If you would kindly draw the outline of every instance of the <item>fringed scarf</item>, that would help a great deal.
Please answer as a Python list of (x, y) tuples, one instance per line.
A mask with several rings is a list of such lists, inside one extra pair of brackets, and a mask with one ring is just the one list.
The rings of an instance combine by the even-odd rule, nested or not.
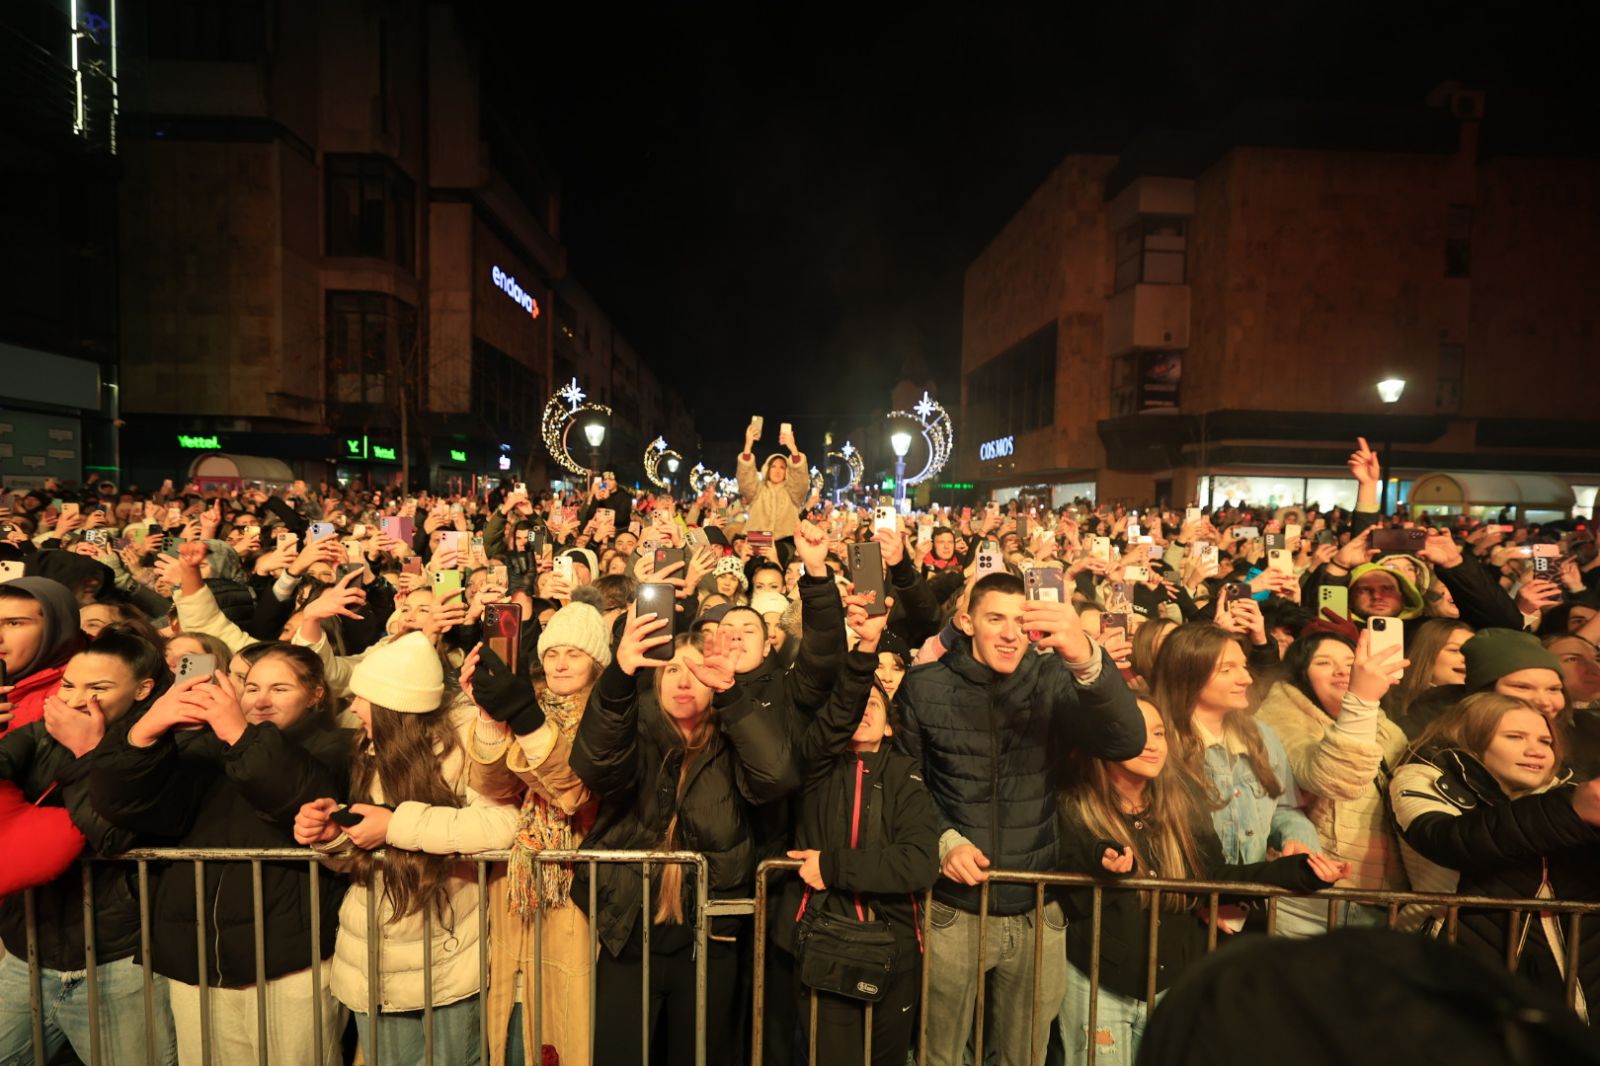
[[(581, 830), (575, 829), (574, 820), (585, 819), (583, 810), (570, 819), (558, 806), (549, 803), (535, 788), (529, 788), (522, 806), (518, 830), (512, 845), (508, 869), (510, 910), (527, 921), (542, 902), (549, 907), (558, 907), (569, 903), (573, 874), (570, 864), (535, 862), (534, 854), (549, 850), (570, 850), (575, 849)], [(539, 702), (548, 719), (556, 724), (563, 738), (570, 740), (576, 732), (587, 697), (587, 691), (567, 697), (559, 696), (546, 688), (539, 692)]]

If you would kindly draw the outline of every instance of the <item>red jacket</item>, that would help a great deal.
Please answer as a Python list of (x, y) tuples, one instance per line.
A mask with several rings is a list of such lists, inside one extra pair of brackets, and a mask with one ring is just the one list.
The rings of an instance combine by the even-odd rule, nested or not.
[(39, 807), (28, 803), (18, 786), (9, 781), (0, 781), (0, 853), (8, 857), (6, 862), (0, 864), (0, 898), (23, 889), (48, 884), (67, 871), (83, 849), (86, 839), (72, 822), (68, 810), (58, 806)]
[(13, 705), (13, 719), (0, 728), (0, 737), (10, 731), (43, 718), (45, 699), (56, 691), (64, 673), (66, 662), (64, 658), (58, 665), (37, 671), (18, 681), (12, 691), (5, 699)]

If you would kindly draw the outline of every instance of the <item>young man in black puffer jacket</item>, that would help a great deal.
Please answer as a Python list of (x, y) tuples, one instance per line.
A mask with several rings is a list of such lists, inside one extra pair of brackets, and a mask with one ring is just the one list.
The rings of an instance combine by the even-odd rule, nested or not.
[[(928, 1049), (934, 1066), (959, 1066), (965, 1052), (976, 1000), (980, 886), (991, 869), (1045, 872), (1058, 869), (1057, 798), (1065, 753), (1073, 748), (1100, 759), (1120, 761), (1138, 756), (1146, 740), (1143, 716), (1116, 668), (1086, 636), (1070, 604), (1025, 600), (1022, 581), (1006, 572), (977, 580), (956, 623), (961, 635), (940, 661), (911, 669), (897, 695), (904, 726), (896, 735), (896, 748), (919, 761), (940, 817), (941, 879), (936, 883), (929, 944)], [(1065, 922), (1058, 902), (1046, 904), (1037, 1011), (1034, 1007), (1034, 894), (1031, 885), (1000, 883), (990, 890), (986, 968), (996, 976), (988, 998), (987, 1040), (1003, 1064), (1030, 1062), (1030, 1047), (1039, 1049), (1039, 1062), (1047, 1046), (1052, 1008), (1066, 992)]]

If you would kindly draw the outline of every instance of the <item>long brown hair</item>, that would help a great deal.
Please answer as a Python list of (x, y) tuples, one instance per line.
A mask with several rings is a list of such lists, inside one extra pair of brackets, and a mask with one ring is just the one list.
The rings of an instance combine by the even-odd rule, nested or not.
[[(676, 786), (677, 804), (657, 850), (668, 851), (677, 850), (677, 832), (683, 799), (681, 793), (692, 767), (711, 744), (718, 731), (718, 722), (716, 713), (708, 713), (686, 741), (681, 732), (662, 707), (661, 695), (664, 673), (663, 669), (656, 669), (654, 679), (656, 712), (665, 720), (672, 736), (682, 744), (684, 751)], [(653, 918), (653, 924), (683, 924), (685, 920), (683, 889), (684, 866), (679, 863), (664, 863), (656, 889), (657, 903)], [(702, 650), (704, 632), (695, 635), (681, 634), (676, 637), (673, 645), (674, 657), (687, 647)]]
[[(1211, 623), (1193, 623), (1180, 626), (1167, 635), (1157, 656), (1152, 689), (1152, 700), (1174, 727), (1178, 760), (1194, 784), (1200, 788), (1217, 810), (1224, 806), (1227, 798), (1218, 796), (1204, 768), (1204, 751), (1193, 722), (1193, 712), (1201, 694), (1215, 672), (1227, 644), (1240, 642), (1234, 635)], [(1242, 743), (1246, 760), (1266, 793), (1275, 798), (1285, 790), (1272, 770), (1262, 735), (1249, 710), (1230, 711), (1223, 719), (1224, 738), (1234, 738)]]
[(1160, 644), (1164, 643), (1164, 635), (1169, 635), (1176, 625), (1172, 620), (1160, 617), (1152, 617), (1144, 622), (1134, 634), (1132, 639), (1131, 664), (1134, 674), (1143, 684), (1146, 692), (1150, 691)]
[[(1112, 781), (1109, 762), (1079, 754), (1074, 759), (1070, 784), (1061, 801), (1067, 816), (1082, 823), (1093, 837), (1132, 848), (1135, 864), (1133, 875), (1200, 879), (1208, 874), (1201, 864), (1194, 831), (1196, 820), (1210, 816), (1201, 810), (1182, 770), (1175, 767), (1170, 756), (1159, 775), (1145, 785), (1146, 808), (1138, 816), (1153, 831), (1141, 830), (1133, 826), (1134, 816), (1122, 811), (1121, 794)], [(1164, 893), (1163, 909), (1186, 911), (1194, 902), (1175, 893)], [(1150, 892), (1140, 891), (1141, 906), (1149, 908)], [(1164, 713), (1160, 715), (1169, 737), (1173, 732), (1169, 718)], [(1141, 699), (1140, 703), (1157, 708), (1151, 701)], [(1154, 845), (1147, 850), (1144, 840)]]
[[(371, 703), (371, 742), (358, 747), (351, 777), (352, 802), (372, 802), (374, 784), (381, 781), (384, 797), (390, 804), (412, 800), (433, 806), (460, 807), (456, 789), (443, 778), (442, 765), (462, 749), (462, 743), (450, 720), (451, 699), (448, 694), (439, 708), (423, 714), (403, 713)], [(430, 906), (447, 928), (453, 928), (448, 886), (455, 864), (450, 858), (389, 847), (381, 864), (368, 851), (358, 850), (353, 863), (357, 881), (369, 884), (374, 870), (382, 866), (384, 895), (393, 910), (392, 923)]]
[[(1528, 710), (1540, 713), (1536, 707), (1526, 701), (1492, 692), (1484, 692), (1468, 696), (1434, 720), (1418, 737), (1408, 750), (1405, 761), (1414, 761), (1425, 751), (1441, 749), (1453, 749), (1465, 751), (1480, 760), (1492, 742), (1505, 714), (1514, 710)], [(1551, 775), (1560, 773), (1565, 763), (1564, 730), (1558, 722), (1545, 719), (1551, 730), (1553, 759)]]
[(1433, 618), (1423, 622), (1415, 628), (1406, 651), (1410, 663), (1398, 684), (1391, 688), (1382, 701), (1384, 711), (1390, 719), (1398, 722), (1404, 718), (1412, 701), (1431, 687), (1431, 677), (1437, 660), (1453, 633), (1462, 629), (1472, 634), (1474, 628), (1456, 619)]

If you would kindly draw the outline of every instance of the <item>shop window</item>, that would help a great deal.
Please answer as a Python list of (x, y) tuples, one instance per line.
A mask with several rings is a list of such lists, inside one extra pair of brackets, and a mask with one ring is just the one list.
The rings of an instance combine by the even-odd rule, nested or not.
[(1115, 292), (1136, 284), (1184, 284), (1186, 280), (1186, 252), (1187, 218), (1173, 216), (1140, 216), (1116, 234)]
[(393, 262), (408, 271), (413, 270), (414, 254), (415, 201), (414, 184), (389, 160), (380, 156), (354, 155), (330, 155), (326, 157), (327, 223), (327, 252), (328, 256), (377, 258)]

